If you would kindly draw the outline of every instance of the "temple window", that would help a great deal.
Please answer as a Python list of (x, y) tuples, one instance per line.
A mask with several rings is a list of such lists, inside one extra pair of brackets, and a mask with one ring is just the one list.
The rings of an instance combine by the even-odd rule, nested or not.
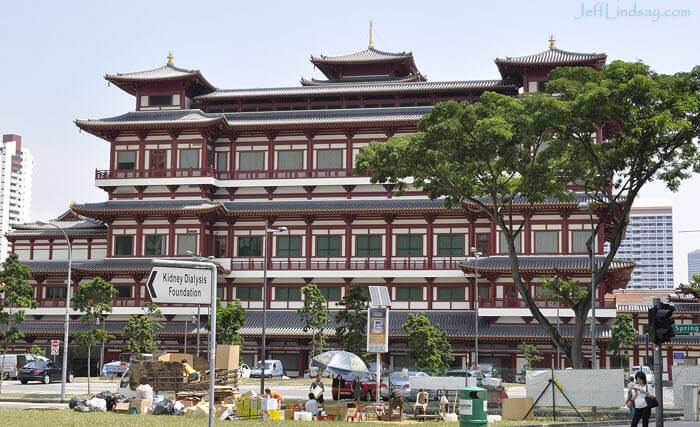
[(214, 251), (213, 255), (217, 258), (223, 258), (227, 256), (227, 243), (228, 241), (227, 236), (222, 235), (214, 236), (214, 246), (213, 251)]
[(490, 297), (490, 287), (486, 286), (479, 286), (478, 293), (478, 297), (481, 299), (489, 299)]
[(133, 255), (133, 236), (129, 235), (123, 235), (119, 236), (114, 236), (114, 254), (117, 256), (128, 256)]
[(299, 170), (303, 169), (303, 150), (287, 150), (283, 151), (278, 151), (278, 170)]
[(197, 253), (197, 235), (193, 234), (183, 234), (177, 236), (177, 255), (188, 255), (188, 251), (193, 254)]
[(162, 235), (146, 235), (144, 238), (144, 255), (164, 255), (166, 246), (165, 242), (166, 236)]
[(260, 151), (251, 151), (247, 152), (240, 152), (239, 170), (244, 171), (255, 171), (264, 169), (264, 152)]
[(276, 293), (275, 300), (294, 300), (296, 301), (301, 300), (301, 288), (297, 287), (276, 287)]
[(152, 95), (148, 97), (148, 106), (168, 106), (173, 105), (173, 95)]
[(199, 167), (199, 154), (200, 150), (194, 149), (185, 149), (179, 151), (179, 167), (182, 169), (191, 169)]
[[(586, 245), (589, 238), (590, 238), (591, 232), (587, 230), (583, 231), (572, 231), (571, 238), (572, 236), (572, 253), (587, 253), (587, 247)], [(595, 241), (593, 246), (595, 247)]]
[(535, 253), (559, 253), (559, 233), (556, 231), (535, 231), (534, 234), (534, 241), (535, 245), (534, 250)]
[(356, 238), (356, 256), (381, 256), (381, 236), (377, 235), (357, 235)]
[(423, 300), (423, 291), (422, 287), (418, 286), (402, 286), (396, 288), (396, 299), (403, 301), (418, 301)]
[(65, 299), (66, 297), (66, 287), (47, 287), (46, 290), (46, 297), (44, 298), (53, 299)]
[[(508, 253), (508, 246), (506, 236), (504, 232), (499, 233), (500, 237), (500, 252), (506, 254), (504, 253)], [(522, 253), (521, 238), (522, 233), (519, 233), (514, 239), (514, 245), (517, 253)]]
[(236, 297), (241, 300), (262, 300), (262, 287), (237, 287)]
[(316, 236), (316, 256), (322, 256), (326, 257), (333, 256), (341, 256), (341, 236)]
[(135, 169), (136, 159), (136, 151), (117, 151), (117, 170), (131, 170)]
[(115, 285), (114, 287), (117, 292), (118, 293), (114, 296), (117, 298), (130, 298), (131, 296), (131, 286), (119, 286)]
[(401, 235), (397, 236), (397, 255), (402, 256), (423, 256), (422, 246), (423, 240), (423, 235), (414, 235), (408, 234), (406, 235)]
[(262, 256), (262, 236), (242, 236), (238, 238), (238, 257), (257, 257)]
[(437, 300), (442, 301), (465, 301), (465, 289), (462, 287), (437, 287), (438, 291)]
[(301, 256), (301, 236), (278, 236), (277, 239), (277, 257), (286, 257)]
[(533, 93), (538, 91), (538, 82), (534, 81), (530, 81), (529, 83), (528, 81), (528, 91), (529, 93)]
[(460, 234), (446, 234), (444, 235), (439, 235), (438, 238), (438, 252), (437, 252), (439, 256), (462, 256), (465, 254), (464, 249), (464, 235)]
[(226, 171), (228, 168), (228, 153), (226, 152), (217, 152), (216, 155), (216, 161), (215, 165), (217, 171)]
[(320, 287), (319, 289), (321, 293), (321, 294), (325, 299), (327, 301), (337, 301), (341, 299), (340, 295), (341, 291), (340, 287)]
[(317, 150), (317, 169), (338, 169), (342, 167), (342, 150), (338, 149), (329, 149), (325, 150)]
[(482, 256), (487, 256), (491, 253), (490, 248), (490, 233), (476, 233), (476, 247), (478, 251), (482, 253)]

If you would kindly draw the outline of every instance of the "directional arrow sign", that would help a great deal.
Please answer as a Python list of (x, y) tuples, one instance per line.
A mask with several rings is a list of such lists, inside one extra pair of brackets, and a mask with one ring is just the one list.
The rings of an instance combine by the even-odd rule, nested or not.
[(683, 325), (673, 325), (673, 329), (676, 334), (681, 334), (700, 333), (700, 324), (685, 324)]
[(147, 283), (147, 287), (152, 301), (158, 303), (202, 304), (205, 305), (210, 303), (212, 284), (211, 270), (207, 269), (179, 267), (161, 266), (155, 265), (152, 269)]

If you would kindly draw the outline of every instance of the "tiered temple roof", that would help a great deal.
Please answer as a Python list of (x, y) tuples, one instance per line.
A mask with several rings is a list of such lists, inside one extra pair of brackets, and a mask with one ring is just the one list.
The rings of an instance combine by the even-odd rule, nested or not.
[(565, 51), (555, 47), (552, 38), (550, 41), (550, 48), (541, 52), (529, 55), (514, 57), (496, 58), (495, 62), (503, 79), (518, 81), (520, 76), (528, 70), (539, 69), (547, 73), (556, 67), (577, 66), (587, 66), (600, 70), (605, 63), (607, 56), (605, 53), (581, 53)]
[(350, 54), (335, 56), (327, 56), (323, 55), (311, 57), (311, 62), (332, 81), (349, 77), (355, 77), (360, 78), (364, 77), (375, 78), (379, 76), (385, 76), (390, 79), (400, 77), (414, 76), (415, 81), (425, 81), (425, 77), (417, 69), (411, 52), (392, 53), (378, 50), (371, 46), (364, 50)]

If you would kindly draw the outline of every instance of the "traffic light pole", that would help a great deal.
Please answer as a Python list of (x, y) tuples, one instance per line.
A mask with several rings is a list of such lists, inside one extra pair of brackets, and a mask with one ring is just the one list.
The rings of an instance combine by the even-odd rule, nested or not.
[(658, 405), (656, 408), (656, 419), (655, 423), (656, 427), (663, 427), (664, 424), (663, 419), (663, 403), (662, 362), (662, 356), (661, 345), (654, 345), (654, 355), (655, 395)]

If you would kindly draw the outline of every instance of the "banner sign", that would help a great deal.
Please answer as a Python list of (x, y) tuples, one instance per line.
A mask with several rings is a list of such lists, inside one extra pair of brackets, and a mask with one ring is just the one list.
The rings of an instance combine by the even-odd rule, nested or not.
[(152, 301), (156, 303), (161, 303), (200, 304), (204, 305), (210, 303), (213, 282), (210, 269), (163, 266), (155, 265), (152, 269), (151, 273), (147, 282), (147, 287)]
[(389, 309), (385, 308), (369, 308), (367, 332), (367, 352), (372, 353), (385, 353), (388, 351), (389, 319)]

